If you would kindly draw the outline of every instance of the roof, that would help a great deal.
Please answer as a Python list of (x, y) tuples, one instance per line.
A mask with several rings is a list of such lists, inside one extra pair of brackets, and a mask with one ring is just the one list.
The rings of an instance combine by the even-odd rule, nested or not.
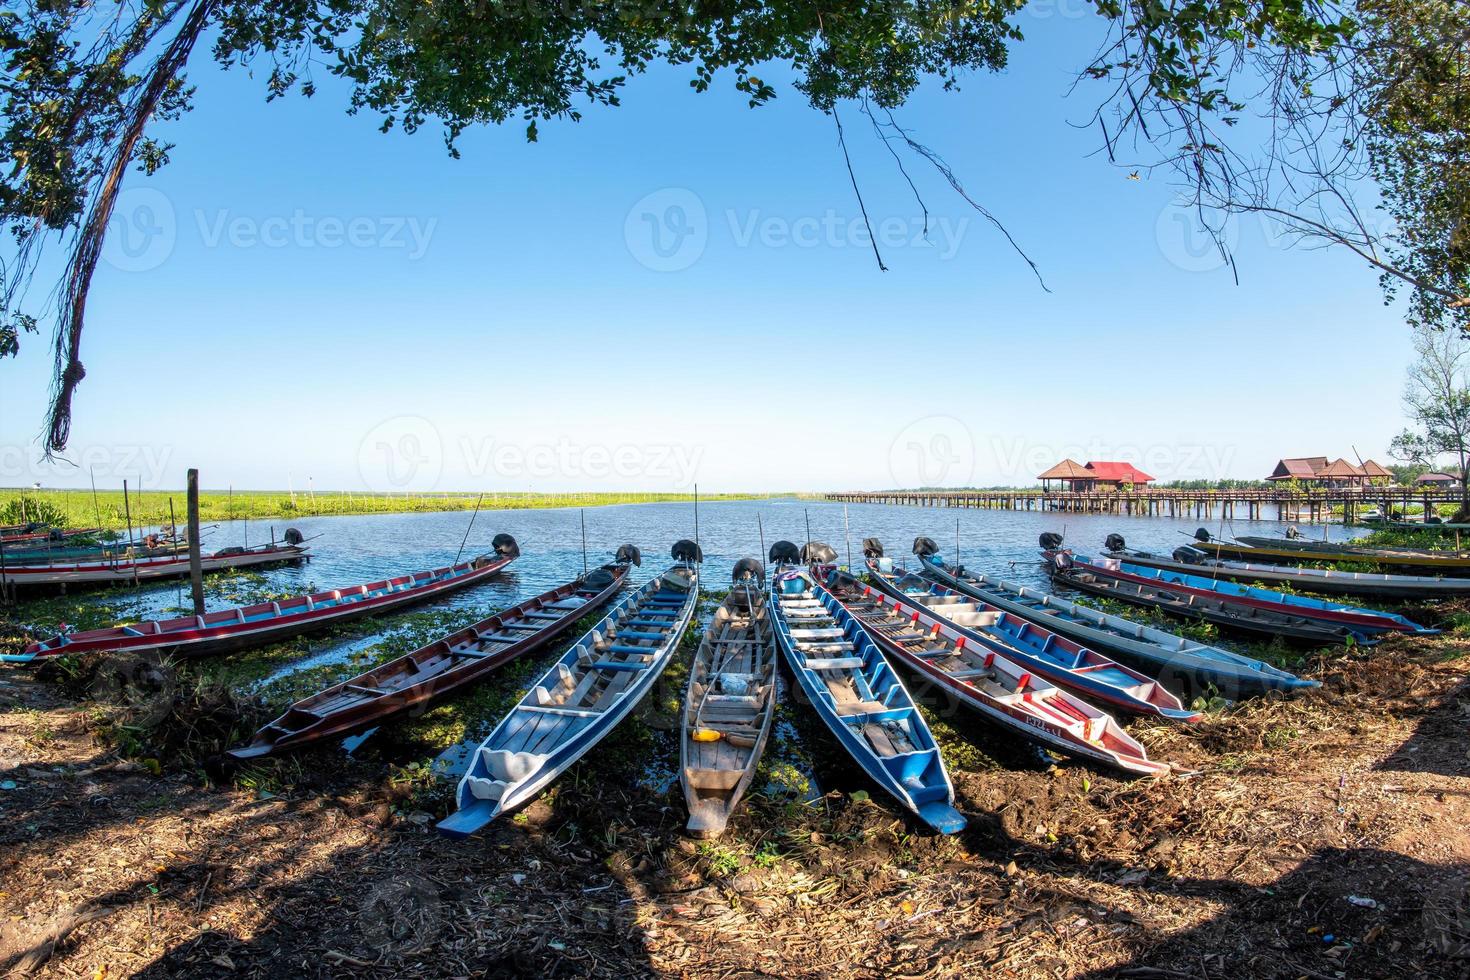
[(1310, 479), (1315, 478), (1327, 467), (1328, 461), (1325, 456), (1317, 457), (1284, 458), (1279, 461), (1268, 480)]
[(1145, 473), (1126, 462), (1102, 461), (1090, 461), (1086, 468), (1093, 478), (1104, 481), (1114, 481), (1134, 484), (1152, 482), (1155, 478)]
[(1069, 458), (1062, 461), (1038, 476), (1040, 480), (1055, 479), (1091, 479), (1095, 475), (1080, 464)]
[(1340, 458), (1317, 473), (1320, 478), (1355, 478), (1364, 476), (1365, 472), (1344, 459)]
[(1370, 459), (1362, 464), (1362, 470), (1364, 474), (1372, 478), (1390, 478), (1394, 475), (1390, 471), (1374, 460)]
[(1441, 472), (1429, 472), (1421, 475), (1416, 479), (1415, 483), (1422, 483), (1457, 482), (1458, 478), (1452, 475)]

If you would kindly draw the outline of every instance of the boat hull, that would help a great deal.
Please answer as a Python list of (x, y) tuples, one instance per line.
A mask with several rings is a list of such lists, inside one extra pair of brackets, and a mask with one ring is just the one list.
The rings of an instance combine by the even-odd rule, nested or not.
[(719, 837), (752, 782), (772, 729), (777, 701), (774, 668), (775, 647), (767, 615), (765, 590), (736, 584), (706, 630), (692, 664), (681, 717), (680, 778), (690, 817), (686, 829), (692, 836), (705, 839)]
[[(668, 572), (620, 600), (605, 618), (558, 660), (474, 753), (470, 768), (457, 787), (458, 810), (437, 825), (444, 835), (461, 839), (479, 830), (500, 815), (527, 804), (617, 727), (642, 702), (666, 667), (697, 606), (698, 576), (693, 566), (675, 566), (687, 575), (691, 586), (674, 607), (672, 598), (660, 602)], [(601, 661), (583, 665), (580, 658), (631, 649), (617, 644), (608, 647), (603, 635), (636, 639), (644, 631), (623, 629), (621, 625), (651, 611), (661, 615), (666, 622), (656, 646), (642, 648), (642, 655), (652, 656), (612, 701), (596, 710), (551, 706), (541, 700), (552, 691), (564, 691), (565, 678), (625, 672)], [(544, 712), (558, 727), (526, 731), (539, 724)], [(527, 751), (529, 737), (535, 736), (537, 752)]]
[[(0, 582), (19, 589), (131, 584), (190, 575), (190, 562), (186, 556), (132, 561), (112, 561), (9, 567), (0, 575)], [(218, 553), (201, 557), (201, 570), (206, 573), (234, 569), (301, 562), (309, 559), (308, 548), (287, 545), (225, 554)]]
[(1356, 596), (1408, 601), (1470, 596), (1470, 578), (1351, 572), (1208, 559), (1203, 563), (1182, 562), (1147, 553), (1128, 551), (1105, 553), (1107, 557), (1161, 570), (1197, 575), (1201, 574), (1236, 582), (1281, 585), (1321, 594)]
[[(953, 834), (963, 829), (967, 821), (953, 806), (953, 789), (934, 740), (903, 683), (884, 659), (880, 648), (868, 633), (811, 574), (786, 569), (772, 579), (771, 611), (779, 648), (809, 705), (853, 760), (884, 790), (940, 833)], [(836, 626), (816, 627), (827, 634), (839, 630), (843, 638), (832, 643), (815, 643), (815, 647), (845, 646), (846, 657), (812, 656), (802, 648), (815, 649), (805, 638), (806, 629), (791, 624), (796, 609), (782, 609), (787, 601), (796, 602), (798, 594), (803, 602), (810, 596), (825, 613), (809, 606), (814, 623), (823, 615)], [(867, 733), (869, 725), (902, 724), (905, 738), (914, 750), (882, 757)], [(848, 680), (856, 691), (860, 685), (872, 695), (862, 714), (844, 713), (823, 675), (835, 673), (834, 681)], [(787, 582), (800, 581), (806, 593), (785, 592)], [(834, 659), (848, 666), (823, 667)]]
[[(139, 654), (171, 654), (190, 657), (215, 655), (267, 644), (371, 615), (384, 613), (476, 585), (498, 574), (515, 558), (511, 556), (484, 557), (455, 566), (357, 586), (188, 618), (63, 635), (32, 645), (20, 654), (0, 656), (0, 662), (27, 663), (37, 659), (102, 651)], [(253, 616), (265, 616), (269, 619), (251, 621)], [(285, 611), (299, 605), (301, 611)]]
[(1257, 660), (1212, 647), (1052, 595), (984, 577), (976, 583), (945, 565), (926, 559), (921, 566), (924, 575), (950, 587), (1021, 615), (1041, 618), (1048, 628), (1078, 641), (1147, 666), (1160, 680), (1187, 699), (1217, 695), (1233, 700), (1278, 691), (1287, 691), (1320, 686), (1316, 681), (1302, 679)]
[(1376, 566), (1387, 570), (1414, 571), (1458, 577), (1470, 577), (1470, 558), (1447, 554), (1443, 557), (1427, 552), (1412, 552), (1372, 551), (1322, 543), (1306, 543), (1276, 542), (1272, 539), (1243, 539), (1237, 542), (1211, 541), (1205, 542), (1195, 541), (1190, 545), (1216, 558), (1241, 561), (1291, 565), (1318, 562), (1346, 563)]
[[(234, 759), (245, 760), (302, 749), (374, 727), (450, 693), (473, 684), (513, 660), (537, 652), (560, 637), (582, 617), (606, 604), (624, 584), (627, 565), (607, 569), (614, 574), (614, 581), (597, 592), (584, 588), (581, 578), (458, 631), (292, 705), (283, 714), (258, 731), (250, 743), (227, 752)], [(494, 646), (492, 652), (480, 653), (488, 644), (484, 638), (504, 626), (581, 593), (586, 592), (586, 601), (512, 644)], [(382, 678), (425, 671), (436, 657), (450, 666), (410, 685), (384, 690)], [(351, 696), (369, 690), (383, 690), (380, 696)], [(335, 710), (327, 710), (335, 700), (341, 705)]]

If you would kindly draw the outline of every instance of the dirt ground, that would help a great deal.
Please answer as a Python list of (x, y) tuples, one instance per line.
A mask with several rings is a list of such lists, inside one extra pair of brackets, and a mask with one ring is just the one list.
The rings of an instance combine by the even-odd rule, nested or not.
[(1320, 663), (1321, 691), (1239, 705), (1188, 729), (1136, 721), (1130, 730), (1181, 773), (1138, 781), (1008, 748), (1010, 736), (977, 727), (969, 736), (997, 744), (1000, 765), (950, 766), (969, 829), (954, 839), (930, 835), (866, 792), (833, 793), (810, 804), (759, 795), (749, 800), (724, 840), (711, 846), (684, 839), (680, 791), (652, 792), (628, 777), (628, 761), (598, 750), (521, 816), (468, 841), (452, 842), (432, 830), (443, 803), (402, 772), (316, 753), (287, 762), (271, 773), (220, 774), (183, 758), (127, 759), (102, 735), (106, 712), (87, 698), (18, 670), (0, 673), (0, 972), (48, 977), (116, 977), (771, 976), (1236, 977), (1466, 977), (1470, 962), (1470, 641), (1398, 640)]

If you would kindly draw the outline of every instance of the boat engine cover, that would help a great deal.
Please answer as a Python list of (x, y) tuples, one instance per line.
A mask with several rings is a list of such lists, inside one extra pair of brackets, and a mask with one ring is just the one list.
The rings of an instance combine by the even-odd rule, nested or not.
[(507, 533), (499, 533), (492, 540), (492, 547), (500, 556), (514, 558), (520, 556), (520, 550), (514, 537)]
[(826, 563), (836, 561), (838, 556), (834, 549), (822, 542), (814, 541), (807, 543), (803, 548), (801, 554), (802, 560), (808, 563)]
[(629, 544), (624, 544), (618, 548), (615, 554), (615, 560), (619, 563), (630, 563), (635, 566), (641, 566), (641, 552), (635, 545)]
[(765, 579), (765, 570), (761, 562), (756, 559), (747, 557), (739, 560), (734, 566), (732, 573), (732, 581), (739, 582), (748, 578), (764, 583)]
[(1104, 544), (1105, 548), (1109, 551), (1120, 552), (1126, 550), (1126, 540), (1121, 534), (1115, 533), (1111, 533), (1106, 538)]
[(938, 554), (940, 549), (936, 542), (931, 538), (924, 536), (919, 536), (914, 539), (912, 550), (915, 555), (922, 557)]
[(793, 542), (781, 540), (772, 544), (768, 554), (769, 561), (776, 564), (786, 563), (790, 564), (799, 563), (801, 559), (800, 552)]
[(1043, 550), (1050, 551), (1060, 548), (1063, 542), (1063, 538), (1061, 534), (1050, 532), (1043, 532), (1039, 537), (1039, 545)]
[(868, 537), (863, 540), (862, 545), (862, 551), (865, 558), (875, 558), (884, 556), (884, 549), (880, 540), (874, 537)]
[(700, 546), (689, 539), (681, 539), (676, 541), (671, 550), (671, 556), (676, 560), (694, 563), (703, 562), (703, 555)]

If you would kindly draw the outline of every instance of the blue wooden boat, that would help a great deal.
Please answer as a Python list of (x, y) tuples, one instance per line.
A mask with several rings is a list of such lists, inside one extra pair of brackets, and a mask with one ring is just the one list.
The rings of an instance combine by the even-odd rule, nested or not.
[(912, 575), (901, 576), (872, 568), (875, 588), (864, 585), (848, 573), (835, 572), (829, 582), (836, 590), (847, 589), (883, 604), (883, 594), (923, 608), (955, 625), (960, 633), (1057, 685), (1103, 705), (1139, 715), (1153, 715), (1176, 721), (1198, 721), (1201, 713), (1185, 708), (1178, 697), (1157, 681), (1115, 661), (1097, 651), (1058, 634), (1028, 619), (973, 597), (964, 596), (944, 586)]
[(1170, 558), (1129, 548), (1120, 534), (1110, 534), (1105, 541), (1105, 557), (1124, 560), (1136, 565), (1238, 582), (1289, 587), (1321, 594), (1346, 595), (1393, 600), (1398, 602), (1470, 596), (1470, 579), (1355, 571), (1242, 562), (1213, 558), (1196, 548), (1188, 546), (1177, 548)]
[(860, 767), (899, 802), (939, 832), (951, 835), (965, 828), (966, 818), (953, 807), (953, 788), (933, 737), (905, 687), (863, 627), (812, 575), (794, 565), (795, 548), (788, 542), (777, 542), (769, 556), (778, 569), (773, 577), (770, 613), (778, 645), (810, 705)]
[(1402, 632), (1418, 635), (1435, 635), (1440, 631), (1422, 626), (1397, 613), (1350, 605), (1312, 596), (1291, 594), (1205, 576), (1143, 566), (1122, 559), (1106, 558), (1095, 559), (1069, 552), (1048, 552), (1054, 572), (1069, 570), (1126, 584), (1163, 590), (1178, 597), (1220, 601), (1242, 619), (1265, 614), (1303, 620), (1348, 632), (1360, 641), (1387, 632)]
[(474, 752), (469, 768), (456, 789), (458, 810), (437, 825), (449, 837), (467, 837), (501, 815), (528, 803), (611, 732), (643, 700), (667, 666), (694, 613), (698, 595), (697, 545), (681, 541), (672, 549), (676, 562), (666, 572), (620, 599), (605, 617), (579, 640), (538, 681)]
[(913, 546), (923, 575), (962, 593), (1045, 625), (1053, 631), (1090, 646), (1147, 666), (1167, 685), (1188, 699), (1216, 693), (1232, 701), (1273, 691), (1288, 691), (1319, 686), (1317, 681), (1303, 679), (1257, 659), (1203, 643), (1026, 586), (946, 563), (931, 538), (919, 537)]

